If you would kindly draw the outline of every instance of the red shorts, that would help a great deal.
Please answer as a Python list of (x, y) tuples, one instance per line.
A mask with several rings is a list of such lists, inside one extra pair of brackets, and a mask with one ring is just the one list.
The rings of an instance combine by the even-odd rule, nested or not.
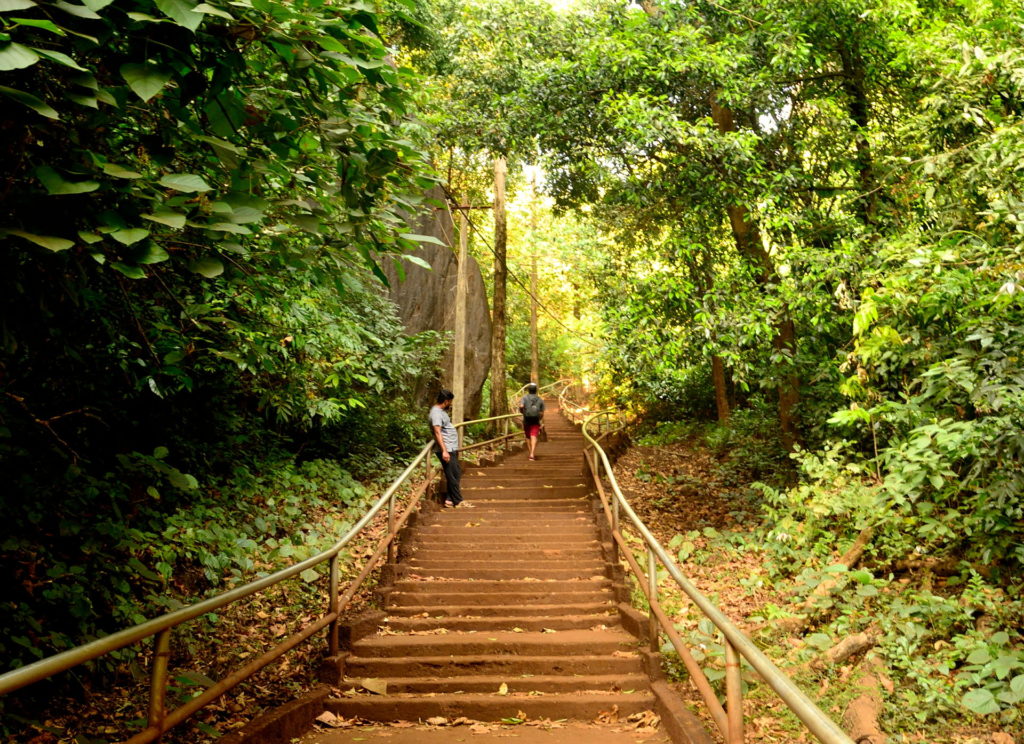
[(539, 437), (540, 433), (541, 423), (525, 423), (524, 426), (524, 433), (527, 438), (535, 437)]

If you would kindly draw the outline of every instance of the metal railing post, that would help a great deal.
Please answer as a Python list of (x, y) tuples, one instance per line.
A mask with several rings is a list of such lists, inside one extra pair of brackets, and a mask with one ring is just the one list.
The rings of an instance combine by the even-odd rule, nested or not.
[(647, 551), (647, 565), (649, 597), (649, 602), (651, 606), (649, 612), (649, 622), (650, 650), (655, 652), (660, 649), (659, 626), (657, 618), (654, 611), (654, 605), (659, 602), (657, 570), (657, 561), (656, 556), (652, 549), (648, 546)]
[(509, 434), (509, 419), (505, 418), (506, 419), (502, 419), (502, 433), (503, 438), (502, 448), (506, 453), (509, 449), (510, 445)]
[(743, 719), (742, 683), (739, 656), (734, 646), (727, 638), (725, 643), (726, 677), (726, 706), (728, 729), (726, 738), (727, 744), (743, 744), (744, 738)]
[[(339, 611), (338, 599), (340, 584), (340, 576), (339, 553), (337, 553), (330, 559), (329, 570), (329, 595), (328, 612), (333, 614)], [(339, 621), (337, 618), (330, 623), (328, 635), (329, 656), (334, 658), (339, 652)]]
[(147, 728), (154, 728), (163, 733), (166, 715), (166, 693), (170, 652), (171, 629), (169, 628), (158, 633), (155, 637), (153, 666), (151, 672), (150, 693)]

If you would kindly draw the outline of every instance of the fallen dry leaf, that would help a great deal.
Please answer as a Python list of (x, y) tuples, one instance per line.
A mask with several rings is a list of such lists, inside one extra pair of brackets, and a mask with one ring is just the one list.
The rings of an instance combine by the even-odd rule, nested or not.
[(382, 695), (387, 695), (387, 681), (375, 678), (365, 678), (360, 681), (361, 687), (375, 694)]
[(509, 689), (507, 683), (503, 682), (499, 687), (497, 693), (499, 695), (508, 695)]
[(333, 713), (329, 711), (326, 711), (317, 716), (315, 720), (328, 726), (336, 728), (339, 728), (345, 725), (344, 719), (341, 719)]
[(434, 717), (426, 718), (426, 723), (430, 725), (437, 726), (442, 726), (447, 724), (447, 719), (442, 716), (438, 716)]

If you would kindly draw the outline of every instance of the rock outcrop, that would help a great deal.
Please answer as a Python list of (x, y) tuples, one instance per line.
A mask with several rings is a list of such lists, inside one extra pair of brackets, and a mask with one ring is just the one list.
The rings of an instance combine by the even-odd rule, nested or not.
[[(410, 335), (427, 330), (448, 332), (448, 344), (440, 366), (435, 375), (415, 380), (415, 397), (425, 404), (431, 403), (439, 387), (451, 387), (453, 364), (453, 343), (455, 312), (455, 298), (458, 266), (457, 255), (452, 249), (455, 234), (450, 212), (442, 206), (426, 216), (412, 219), (412, 232), (435, 237), (447, 245), (422, 244), (413, 254), (431, 266), (430, 270), (407, 261), (402, 262), (406, 277), (400, 282), (395, 266), (388, 262), (382, 267), (390, 282), (389, 297), (397, 304), (403, 324)], [(480, 409), (483, 386), (489, 372), (491, 323), (485, 286), (478, 263), (470, 256), (469, 263), (467, 307), (467, 340), (465, 356), (466, 418), (476, 418)], [(443, 196), (438, 189), (427, 195), (443, 204)]]

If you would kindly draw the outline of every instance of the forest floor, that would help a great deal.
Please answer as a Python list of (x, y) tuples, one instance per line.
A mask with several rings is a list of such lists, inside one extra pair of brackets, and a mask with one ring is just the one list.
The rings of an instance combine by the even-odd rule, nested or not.
[[(765, 473), (745, 472), (736, 448), (710, 447), (702, 436), (693, 435), (669, 444), (634, 444), (615, 464), (617, 479), (633, 508), (670, 552), (677, 553), (685, 575), (738, 625), (838, 723), (854, 696), (851, 688), (865, 665), (863, 656), (855, 656), (831, 674), (815, 674), (806, 664), (808, 642), (801, 635), (774, 632), (772, 620), (798, 599), (790, 581), (772, 581), (769, 564), (771, 557), (762, 547), (767, 532), (758, 499), (760, 493), (750, 486)], [(768, 686), (748, 678), (745, 693), (746, 741), (752, 744), (808, 743), (815, 741)], [(706, 669), (720, 667), (722, 651), (719, 637), (667, 575), (660, 580), (663, 605)], [(887, 732), (890, 744), (1024, 744), (1024, 738), (995, 726), (965, 724)], [(710, 732), (716, 729), (678, 662), (675, 687), (703, 717)], [(663, 647), (672, 672), (674, 652)], [(892, 684), (883, 668), (881, 676), (890, 693)]]

